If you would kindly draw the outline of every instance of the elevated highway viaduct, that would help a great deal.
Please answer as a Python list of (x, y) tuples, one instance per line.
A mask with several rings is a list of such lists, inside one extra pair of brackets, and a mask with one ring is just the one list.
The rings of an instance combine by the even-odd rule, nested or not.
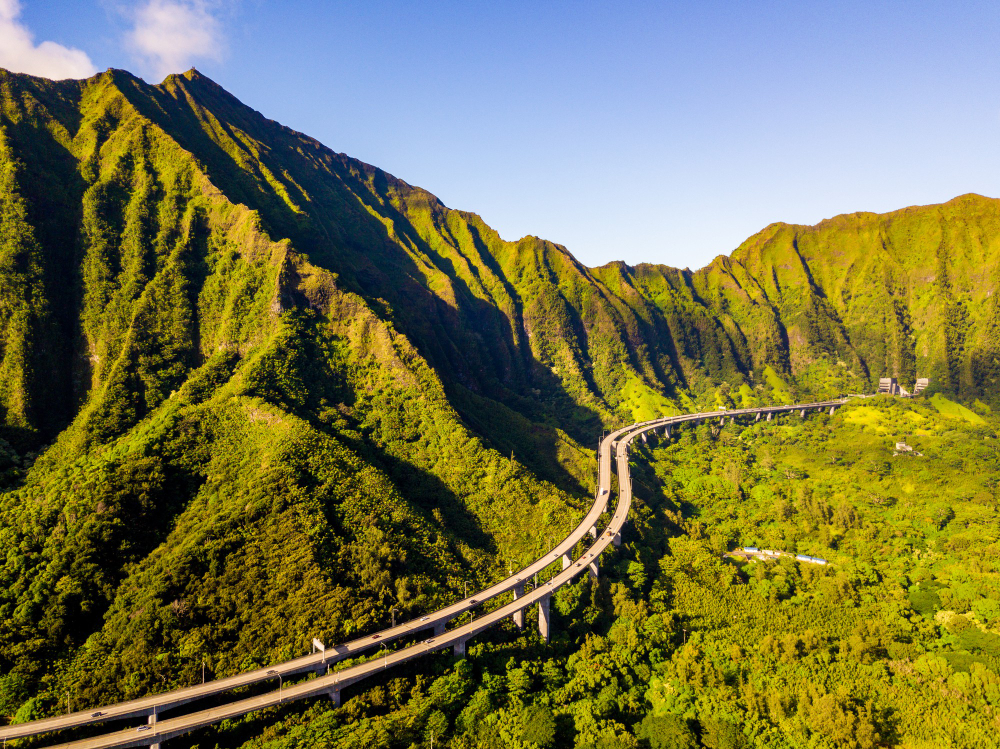
[[(342, 690), (388, 668), (443, 649), (452, 649), (456, 655), (464, 655), (467, 641), (509, 617), (522, 628), (526, 609), (537, 604), (540, 635), (549, 641), (551, 594), (583, 572), (598, 576), (598, 557), (610, 545), (619, 545), (632, 500), (631, 476), (628, 467), (628, 448), (635, 439), (646, 440), (648, 434), (659, 430), (669, 436), (679, 425), (714, 421), (720, 424), (740, 418), (771, 419), (780, 413), (796, 413), (804, 418), (809, 411), (834, 411), (848, 400), (842, 399), (813, 403), (696, 413), (666, 417), (624, 427), (605, 436), (599, 449), (599, 478), (595, 499), (586, 516), (561, 542), (529, 565), (488, 588), (447, 607), (380, 632), (303, 657), (204, 684), (70, 714), (0, 728), (0, 740), (10, 740), (116, 720), (146, 718), (147, 724), (57, 746), (78, 749), (96, 749), (108, 747), (156, 746), (169, 739), (227, 719), (291, 701), (328, 696), (340, 705)], [(290, 685), (273, 692), (163, 720), (157, 716), (189, 703), (277, 677), (292, 676), (315, 671), (318, 677)], [(429, 638), (363, 663), (329, 673), (329, 667), (341, 660), (355, 657), (382, 644), (427, 631)], [(445, 624), (485, 602), (510, 591), (514, 600), (461, 625), (448, 630)], [(618, 475), (618, 501), (607, 528), (598, 529), (599, 519), (609, 508), (612, 464)], [(550, 580), (529, 590), (524, 584), (561, 557), (563, 569)], [(571, 556), (577, 544), (589, 535), (594, 540), (579, 558)]]

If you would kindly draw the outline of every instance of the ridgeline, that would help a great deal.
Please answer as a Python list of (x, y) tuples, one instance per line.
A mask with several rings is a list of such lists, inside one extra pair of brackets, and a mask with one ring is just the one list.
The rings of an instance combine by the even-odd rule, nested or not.
[[(916, 377), (930, 377), (942, 403), (947, 394), (986, 415), (1000, 404), (1000, 201), (975, 195), (886, 214), (850, 214), (809, 227), (775, 223), (697, 272), (656, 265), (583, 267), (565, 248), (535, 237), (505, 242), (475, 214), (447, 208), (431, 194), (263, 117), (193, 69), (153, 87), (124, 71), (111, 70), (86, 80), (55, 82), (0, 70), (0, 550), (0, 717), (22, 721), (65, 710), (66, 693), (80, 704), (104, 704), (192, 683), (203, 673), (222, 676), (302, 654), (313, 636), (337, 643), (454, 600), (466, 584), (481, 586), (533, 558), (578, 521), (595, 487), (594, 448), (602, 429), (691, 410), (781, 404), (872, 390), (879, 376), (896, 376), (910, 390)], [(690, 530), (678, 505), (657, 532)]]

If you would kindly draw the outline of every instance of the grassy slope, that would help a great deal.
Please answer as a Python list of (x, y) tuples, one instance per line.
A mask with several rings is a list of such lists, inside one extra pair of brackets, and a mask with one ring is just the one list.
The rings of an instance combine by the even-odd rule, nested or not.
[(937, 206), (909, 208), (883, 215), (863, 213), (840, 216), (811, 227), (774, 224), (745, 242), (731, 259), (759, 284), (771, 305), (781, 310), (792, 371), (800, 371), (821, 354), (845, 361), (856, 373), (862, 368), (873, 376), (892, 373), (908, 384), (918, 375), (927, 376), (955, 392), (997, 392), (997, 267), (1000, 254), (1000, 212), (997, 201), (968, 194)]
[[(636, 483), (636, 509), (621, 551), (606, 556), (600, 585), (583, 580), (555, 595), (553, 644), (543, 648), (531, 634), (518, 638), (514, 632), (477, 638), (468, 660), (451, 667), (444, 658), (418, 674), (396, 674), (335, 711), (317, 702), (304, 715), (280, 723), (254, 718), (206, 733), (199, 741), (241, 742), (247, 747), (370, 746), (379, 749), (428, 745), (433, 730), (436, 744), (467, 749), (558, 747), (625, 749), (665, 746), (686, 749), (937, 747), (994, 747), (1000, 704), (1000, 568), (995, 561), (1000, 532), (997, 525), (996, 424), (978, 425), (938, 414), (932, 404), (883, 398), (845, 407), (834, 415), (788, 416), (769, 423), (683, 429), (672, 443), (638, 446), (631, 465)], [(722, 554), (741, 544), (819, 555), (832, 561), (825, 567), (782, 561), (743, 563)], [(893, 456), (894, 441), (905, 435), (924, 457)]]
[[(579, 501), (493, 450), (465, 427), (446, 395), (440, 377), (408, 340), (328, 271), (310, 263), (287, 238), (274, 242), (263, 214), (231, 201), (212, 181), (202, 163), (151, 116), (165, 94), (115, 70), (89, 81), (55, 85), (4, 74), (5, 135), (23, 161), (7, 159), (6, 220), (12, 224), (10, 253), (27, 278), (8, 275), (8, 305), (22, 304), (25, 313), (10, 314), (4, 359), (7, 437), (14, 446), (31, 445), (54, 432), (39, 415), (50, 397), (61, 396), (65, 429), (37, 461), (10, 452), (0, 529), (3, 548), (0, 641), (3, 713), (24, 718), (54, 710), (56, 695), (72, 687), (85, 705), (184, 682), (203, 657), (218, 675), (302, 651), (314, 634), (337, 640), (387, 623), (391, 607), (408, 616), (451, 599), (466, 578), (479, 583), (540, 550), (539, 536), (520, 532), (525, 526), (558, 534), (578, 515)], [(588, 478), (580, 448), (570, 441), (543, 466), (565, 486)], [(60, 181), (76, 189), (57, 211), (30, 172), (61, 168)], [(61, 305), (68, 307), (65, 330), (44, 313)], [(54, 372), (41, 367), (52, 346), (64, 354)], [(271, 181), (277, 200), (287, 205), (290, 197)], [(258, 178), (263, 166), (243, 163)]]
[(194, 71), (152, 87), (120, 70), (85, 81), (52, 82), (0, 72), (0, 391), (3, 481), (0, 647), (2, 713), (24, 717), (56, 710), (56, 696), (73, 686), (85, 703), (188, 682), (203, 655), (218, 674), (301, 650), (314, 633), (334, 640), (387, 621), (393, 605), (410, 614), (447, 599), (468, 574), (481, 581), (539, 550), (546, 535), (570, 524), (591, 486), (593, 466), (585, 450), (602, 426), (700, 405), (772, 402), (863, 387), (870, 376), (932, 372), (940, 385), (993, 402), (997, 326), (993, 290), (996, 202), (974, 196), (881, 217), (863, 214), (808, 227), (773, 226), (697, 274), (657, 266), (584, 268), (562, 247), (533, 237), (506, 243), (475, 215), (448, 209), (431, 195), (264, 118)]

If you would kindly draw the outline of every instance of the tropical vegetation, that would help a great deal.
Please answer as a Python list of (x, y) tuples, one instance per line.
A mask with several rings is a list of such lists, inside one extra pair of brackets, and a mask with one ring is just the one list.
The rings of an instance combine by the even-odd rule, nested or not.
[[(970, 194), (937, 206), (837, 217), (813, 227), (774, 224), (697, 272), (653, 265), (584, 267), (564, 248), (533, 236), (507, 242), (474, 214), (448, 208), (429, 193), (267, 119), (194, 70), (152, 86), (122, 70), (58, 82), (0, 71), (0, 720), (18, 722), (223, 676), (307, 652), (312, 637), (339, 642), (439, 606), (537, 556), (589, 506), (596, 479), (595, 447), (602, 430), (662, 414), (805, 400), (873, 390), (879, 376), (933, 379), (920, 401), (877, 399), (802, 421), (688, 430), (673, 443), (639, 448), (633, 458), (639, 498), (624, 549), (605, 560), (606, 575), (559, 592), (553, 643), (508, 628), (483, 637), (462, 663), (421, 662), (356, 692), (339, 710), (318, 701), (255, 715), (177, 741), (194, 745), (410, 745), (493, 746), (767, 746), (984, 745), (996, 732), (997, 629), (995, 408), (1000, 408), (999, 201)], [(829, 568), (724, 556), (741, 544), (828, 556)], [(923, 455), (894, 456), (888, 443), (906, 435)]]

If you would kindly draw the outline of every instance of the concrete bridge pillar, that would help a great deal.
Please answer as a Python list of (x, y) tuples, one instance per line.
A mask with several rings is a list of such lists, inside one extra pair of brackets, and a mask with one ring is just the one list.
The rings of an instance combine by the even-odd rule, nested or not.
[(719, 425), (722, 426), (725, 424), (725, 416), (721, 416), (719, 421)]
[(772, 420), (773, 414), (772, 412), (768, 412), (767, 415), (767, 419), (765, 419), (769, 422)]
[[(513, 614), (512, 619), (519, 630), (524, 629), (524, 610), (522, 609)], [(514, 601), (524, 596), (524, 584), (522, 583), (513, 588)]]
[(538, 609), (539, 621), (539, 632), (544, 642), (548, 644), (550, 637), (550, 609), (551, 593), (539, 599)]
[(466, 654), (466, 639), (461, 639), (454, 643), (453, 650), (453, 654), (455, 658), (464, 658)]
[(806, 409), (801, 409), (800, 413), (800, 417), (803, 419), (805, 418), (806, 414)]
[(671, 437), (671, 424), (670, 426), (669, 424), (664, 426), (664, 436), (668, 441)]
[(836, 409), (836, 407), (835, 406), (831, 406), (829, 410), (829, 415), (833, 415)]
[(735, 424), (735, 416), (731, 416), (730, 419), (730, 424)]
[(599, 575), (599, 558), (595, 556), (588, 566), (589, 574), (592, 579), (597, 579)]
[(612, 543), (616, 547), (621, 547), (621, 533), (619, 530), (613, 537)]
[(342, 702), (341, 693), (339, 687), (336, 687), (328, 691), (328, 695), (336, 707), (342, 707)]
[(758, 411), (755, 416), (755, 422), (756, 422), (760, 421), (761, 415), (762, 414)]
[[(157, 717), (154, 707), (154, 712), (149, 715), (147, 721), (148, 725), (155, 725), (157, 721)], [(158, 743), (149, 744), (151, 749), (160, 749), (161, 745), (158, 741)]]
[(598, 534), (598, 529), (596, 523), (589, 531), (589, 535), (590, 535), (595, 539), (597, 538)]
[(565, 552), (562, 557), (562, 569), (565, 570), (569, 568), (572, 564), (572, 559), (571, 552)]
[(641, 435), (642, 442), (645, 444), (648, 444), (647, 436), (645, 432), (644, 431)]
[(439, 636), (444, 634), (446, 630), (446, 622), (441, 622), (434, 625), (434, 635)]

